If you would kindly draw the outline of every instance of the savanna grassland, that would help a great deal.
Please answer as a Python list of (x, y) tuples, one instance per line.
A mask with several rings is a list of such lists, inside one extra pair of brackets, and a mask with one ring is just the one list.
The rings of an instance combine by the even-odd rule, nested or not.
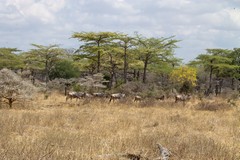
[[(143, 102), (138, 102), (134, 103), (131, 98), (109, 104), (107, 99), (82, 99), (78, 101), (74, 100), (65, 102), (65, 96), (55, 93), (45, 100), (43, 95), (39, 95), (32, 101), (16, 104), (11, 110), (2, 105), (0, 111), (0, 159), (9, 160), (29, 159), (33, 160), (38, 159), (55, 159), (59, 160), (74, 159), (84, 160), (93, 159), (99, 160), (103, 159), (112, 160), (124, 159), (124, 155), (128, 153), (142, 156), (151, 160), (159, 157), (159, 151), (155, 144), (159, 143), (171, 151), (172, 155), (170, 159), (177, 160), (209, 160), (236, 160), (240, 159), (240, 113), (239, 102), (233, 107), (220, 98), (210, 99), (200, 103), (198, 99), (193, 99), (185, 104), (181, 103), (175, 104), (173, 99), (162, 101), (147, 100)], [(214, 110), (207, 108), (209, 107), (215, 108)]]

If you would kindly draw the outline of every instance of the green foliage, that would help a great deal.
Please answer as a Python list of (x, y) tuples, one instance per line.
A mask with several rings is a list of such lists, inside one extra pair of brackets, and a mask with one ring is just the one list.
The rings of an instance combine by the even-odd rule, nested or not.
[(159, 61), (160, 62), (153, 63), (149, 65), (149, 70), (154, 73), (159, 74), (170, 74), (173, 69), (174, 69), (172, 65), (171, 64), (167, 62)]
[(96, 66), (97, 73), (98, 72), (100, 72), (101, 63), (103, 58), (102, 56), (105, 54), (106, 48), (110, 43), (117, 35), (117, 33), (113, 32), (75, 32), (72, 36), (72, 38), (76, 38), (83, 43), (76, 52), (79, 53), (80, 53), (80, 58), (81, 60), (83, 54), (85, 59), (86, 58), (92, 60), (88, 62), (91, 62), (90, 66)]
[[(74, 56), (74, 60), (77, 62), (80, 67), (88, 71), (92, 74), (100, 71), (104, 73), (109, 76), (110, 82), (110, 87), (114, 82), (119, 83), (122, 79), (126, 84), (128, 77), (129, 71), (138, 71), (143, 70), (143, 82), (146, 82), (146, 75), (147, 71), (152, 71), (156, 73), (169, 73), (173, 67), (181, 61), (173, 56), (174, 48), (177, 48), (176, 43), (180, 41), (173, 39), (175, 37), (162, 38), (149, 38), (143, 37), (137, 34), (130, 36), (126, 34), (111, 32), (77, 32), (72, 35), (72, 38), (77, 38), (82, 44), (76, 52), (78, 54)], [(117, 81), (117, 77), (118, 79), (120, 74), (122, 77)]]
[(197, 57), (195, 61), (190, 62), (190, 65), (199, 66), (203, 66), (205, 70), (205, 71), (209, 71), (214, 73), (215, 75), (219, 77), (223, 77), (230, 76), (229, 73), (230, 73), (240, 67), (232, 63), (233, 62), (233, 58), (231, 55), (231, 50), (221, 49), (207, 49), (207, 53), (205, 54), (201, 54)]
[(0, 48), (0, 69), (5, 68), (18, 69), (23, 67), (23, 62), (21, 58), (18, 54), (15, 53), (20, 51), (15, 48)]
[(139, 35), (137, 35), (138, 43), (138, 47), (137, 49), (139, 53), (139, 60), (143, 61), (144, 65), (143, 70), (143, 81), (145, 84), (146, 80), (146, 73), (149, 68), (149, 65), (153, 64), (153, 68), (154, 70), (154, 66), (158, 65), (160, 68), (159, 64), (160, 64), (164, 64), (160, 62), (168, 62), (172, 61), (174, 48), (177, 48), (176, 43), (180, 41), (173, 39), (173, 37), (163, 38), (150, 38), (142, 37)]
[(127, 76), (128, 66), (130, 65), (128, 65), (130, 58), (129, 59), (131, 51), (134, 47), (136, 43), (137, 43), (135, 38), (133, 37), (127, 36), (129, 35), (118, 34), (117, 38), (116, 36), (117, 43), (120, 48), (122, 48), (122, 52), (119, 53), (123, 53), (123, 71), (124, 69), (123, 78), (125, 84), (127, 81)]
[(232, 59), (232, 62), (230, 64), (235, 66), (235, 67), (226, 71), (234, 78), (240, 79), (240, 48), (234, 48), (230, 54), (227, 56)]
[(35, 70), (43, 70), (45, 73), (46, 78), (46, 82), (48, 82), (50, 73), (60, 59), (64, 58), (65, 51), (62, 49), (57, 45), (52, 45), (46, 46), (35, 44), (31, 44), (37, 49), (33, 49), (28, 52), (23, 53), (22, 56), (25, 60), (24, 59), (25, 67), (26, 69)]
[(84, 86), (82, 86), (78, 84), (73, 84), (72, 89), (73, 87), (73, 91), (80, 92), (81, 91), (85, 91), (86, 89), (86, 87)]
[(67, 79), (79, 77), (80, 76), (80, 72), (79, 68), (75, 66), (73, 62), (68, 60), (61, 60), (57, 62), (56, 62), (55, 66), (50, 73), (50, 79), (59, 78), (63, 78)]

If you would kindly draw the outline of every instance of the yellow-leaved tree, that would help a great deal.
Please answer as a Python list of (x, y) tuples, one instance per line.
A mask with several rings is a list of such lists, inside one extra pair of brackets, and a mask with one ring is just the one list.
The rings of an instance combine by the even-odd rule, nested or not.
[(186, 66), (182, 66), (174, 69), (173, 70), (170, 75), (172, 82), (178, 87), (179, 87), (181, 93), (187, 93), (191, 91), (196, 84), (197, 78), (197, 70), (194, 68)]

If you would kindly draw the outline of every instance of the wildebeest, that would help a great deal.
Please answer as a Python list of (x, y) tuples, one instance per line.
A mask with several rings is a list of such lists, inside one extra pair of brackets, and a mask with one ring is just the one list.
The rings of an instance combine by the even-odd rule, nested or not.
[(85, 93), (84, 97), (89, 98), (95, 97), (93, 95), (89, 93)]
[(191, 96), (189, 95), (175, 95), (175, 103), (177, 103), (179, 101), (183, 101), (184, 102), (191, 99)]
[(140, 101), (144, 99), (142, 97), (137, 95), (137, 96), (134, 97), (134, 102)]
[(111, 94), (110, 97), (109, 104), (112, 100), (113, 101), (117, 99), (120, 99), (125, 97), (125, 94), (121, 93), (114, 93), (116, 94)]
[(103, 93), (97, 93), (99, 92), (91, 94), (95, 97), (99, 98), (103, 98), (107, 96)]
[(157, 100), (164, 100), (165, 98), (165, 96), (163, 95), (160, 96), (155, 98)]
[(68, 94), (67, 92), (66, 98), (66, 102), (68, 99), (72, 99), (71, 100), (75, 98), (78, 99), (82, 98), (86, 96), (86, 93), (82, 92), (69, 92)]

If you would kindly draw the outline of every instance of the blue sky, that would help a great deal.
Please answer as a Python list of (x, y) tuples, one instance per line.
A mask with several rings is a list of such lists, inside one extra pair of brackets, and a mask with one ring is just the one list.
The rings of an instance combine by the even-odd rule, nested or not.
[(55, 44), (59, 44), (64, 48), (78, 48), (79, 42), (75, 39), (70, 38), (74, 32), (89, 31), (112, 31), (132, 34), (137, 31), (147, 37), (167, 37), (175, 35), (175, 38), (182, 41), (178, 43), (179, 48), (175, 52), (176, 56), (184, 59), (184, 62), (194, 59), (199, 53), (205, 53), (205, 49), (210, 48), (218, 48), (231, 49), (240, 47), (240, 0), (148, 0), (0, 0), (0, 47), (14, 47), (25, 51), (32, 48), (31, 43), (46, 45)]

